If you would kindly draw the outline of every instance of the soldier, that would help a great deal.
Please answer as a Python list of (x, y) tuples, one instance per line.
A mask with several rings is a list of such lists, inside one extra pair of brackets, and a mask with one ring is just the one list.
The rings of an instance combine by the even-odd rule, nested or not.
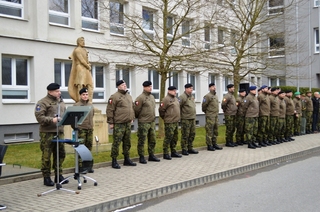
[(239, 95), (236, 100), (236, 103), (238, 108), (236, 116), (236, 144), (238, 145), (242, 145), (246, 143), (247, 143), (244, 139), (244, 128), (245, 120), (244, 105), (246, 102), (245, 95), (246, 97), (246, 90), (244, 89), (240, 89), (239, 91)]
[(301, 130), (300, 133), (301, 135), (305, 135), (306, 133), (306, 116), (307, 112), (306, 107), (306, 95), (302, 93), (300, 96), (301, 100), (301, 115), (300, 122), (301, 120), (300, 129)]
[(258, 129), (258, 134), (257, 138), (261, 146), (266, 146), (266, 145), (270, 146), (272, 144), (268, 142), (268, 132), (269, 128), (268, 123), (269, 125), (270, 109), (270, 101), (268, 93), (268, 86), (264, 85), (261, 88), (261, 92), (259, 96), (258, 94), (259, 108), (259, 112), (258, 125), (259, 131)]
[(271, 88), (271, 95), (269, 96), (270, 100), (270, 113), (269, 132), (269, 143), (270, 141), (273, 145), (281, 143), (276, 139), (277, 133), (277, 128), (276, 128), (278, 120), (280, 107), (279, 100), (277, 96), (279, 89), (274, 87), (275, 88)]
[(306, 94), (306, 99), (305, 97), (306, 103), (306, 134), (308, 134), (312, 133), (312, 121), (313, 107), (313, 103), (311, 99), (312, 93), (311, 91), (307, 91)]
[(207, 150), (209, 151), (222, 150), (222, 147), (221, 147), (217, 145), (218, 127), (218, 120), (219, 106), (219, 102), (216, 93), (216, 87), (214, 83), (210, 83), (209, 86), (209, 93), (204, 96), (202, 104), (202, 110), (205, 114), (206, 119), (206, 123), (205, 127), (206, 131), (206, 138)]
[[(57, 144), (51, 141), (58, 138), (63, 140), (64, 133), (63, 126), (57, 126), (60, 119), (65, 111), (65, 105), (61, 97), (60, 85), (56, 83), (52, 83), (47, 86), (47, 95), (43, 98), (37, 102), (35, 109), (35, 116), (39, 124), (40, 144), (40, 148), (42, 152), (42, 163), (41, 168), (42, 174), (44, 178), (44, 185), (49, 186), (54, 186), (54, 182), (50, 179), (51, 169), (51, 155), (53, 155), (53, 163), (52, 167), (55, 172), (55, 183), (58, 183), (59, 178), (59, 183), (65, 179), (62, 175), (62, 164), (65, 158), (65, 152), (64, 143), (59, 143), (59, 167), (57, 167)], [(61, 184), (65, 184), (69, 182), (68, 179)], [(57, 176), (58, 170), (59, 168), (59, 176)]]
[(286, 104), (284, 99), (285, 95), (285, 92), (281, 91), (278, 93), (279, 105), (280, 107), (278, 121), (276, 126), (278, 130), (277, 130), (278, 132), (277, 137), (277, 141), (282, 142), (284, 142), (288, 141), (284, 138), (284, 134), (286, 127), (285, 116), (286, 118)]
[(319, 111), (320, 106), (319, 108), (320, 105), (319, 92), (314, 92), (314, 97), (312, 99), (313, 104), (313, 108), (312, 125), (312, 131), (313, 133), (317, 133), (318, 131), (318, 122), (320, 109)]
[(256, 144), (255, 141), (256, 140), (255, 135), (257, 134), (258, 126), (259, 106), (259, 102), (256, 96), (256, 92), (257, 87), (255, 86), (250, 86), (249, 89), (250, 91), (247, 97), (246, 96), (246, 101), (244, 105), (245, 121), (245, 132), (246, 140), (248, 143), (248, 148), (252, 149), (261, 148), (261, 146)]
[(128, 93), (126, 84), (124, 80), (118, 80), (116, 84), (118, 91), (109, 97), (106, 113), (107, 115), (107, 123), (109, 123), (110, 129), (113, 129), (113, 140), (111, 152), (112, 164), (112, 168), (119, 169), (121, 168), (117, 161), (117, 157), (119, 154), (119, 146), (122, 141), (123, 143), (123, 149), (124, 161), (123, 166), (136, 166), (136, 163), (132, 162), (129, 157), (129, 153), (131, 146), (131, 124), (134, 119), (135, 115), (134, 113), (132, 97)]
[(301, 107), (300, 92), (298, 91), (294, 93), (295, 97), (293, 100), (295, 108), (295, 112), (294, 127), (294, 135), (299, 136), (301, 131), (300, 125), (301, 123), (301, 114), (302, 112)]
[(294, 104), (292, 98), (292, 91), (288, 90), (284, 99), (284, 100), (286, 104), (286, 122), (285, 139), (288, 141), (292, 141), (296, 140), (292, 138), (293, 131), (294, 125), (294, 113), (295, 109), (294, 108)]
[(235, 130), (235, 121), (237, 110), (238, 109), (236, 103), (236, 101), (234, 95), (234, 86), (233, 84), (229, 84), (228, 86), (227, 84), (228, 93), (225, 95), (221, 104), (221, 107), (224, 113), (225, 122), (226, 130), (225, 136), (226, 142), (226, 146), (228, 147), (232, 147), (239, 146), (235, 143), (233, 143), (233, 138)]
[[(168, 93), (166, 97), (161, 101), (159, 109), (159, 113), (160, 117), (164, 120), (165, 134), (165, 136), (163, 144), (163, 158), (167, 160), (171, 160), (172, 158), (171, 157), (175, 157), (180, 158), (183, 156), (176, 152), (176, 147), (178, 139), (178, 123), (180, 119), (180, 106), (179, 101), (176, 97), (176, 87), (174, 86), (169, 86), (168, 89)], [(169, 146), (171, 151), (171, 156), (169, 154)]]
[[(82, 88), (79, 92), (80, 98), (79, 102), (75, 103), (74, 106), (91, 106), (91, 109), (89, 113), (81, 125), (78, 125), (78, 138), (83, 140), (84, 145), (91, 151), (92, 150), (93, 134), (93, 121), (94, 111), (92, 103), (89, 100), (89, 96), (88, 89), (86, 88)], [(91, 168), (87, 171), (90, 173), (93, 173), (94, 171), (91, 166)]]
[(143, 84), (143, 92), (136, 98), (134, 107), (135, 115), (138, 120), (138, 130), (137, 134), (138, 138), (138, 143), (137, 147), (139, 156), (139, 163), (146, 164), (147, 162), (144, 157), (144, 144), (146, 139), (148, 139), (148, 152), (149, 156), (148, 160), (158, 162), (160, 161), (154, 154), (156, 144), (155, 121), (155, 101), (154, 97), (151, 93), (152, 89), (152, 82), (146, 80)]

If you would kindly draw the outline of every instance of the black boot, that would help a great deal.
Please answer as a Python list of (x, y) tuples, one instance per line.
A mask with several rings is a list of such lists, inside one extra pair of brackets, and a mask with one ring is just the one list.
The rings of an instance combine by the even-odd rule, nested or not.
[(259, 145), (262, 147), (267, 147), (267, 145), (261, 141), (259, 141)]
[(126, 166), (136, 166), (136, 163), (132, 162), (129, 157), (125, 157), (123, 165)]
[(50, 177), (44, 177), (44, 185), (47, 186), (54, 186), (54, 182), (52, 181)]
[(150, 154), (148, 160), (149, 161), (161, 162), (160, 161), (160, 159), (155, 156), (156, 155)]
[(118, 163), (116, 158), (112, 158), (112, 168), (119, 169), (121, 168), (119, 164)]
[(248, 148), (252, 149), (256, 149), (256, 147), (250, 142), (248, 142)]
[(146, 164), (147, 164), (147, 162), (144, 157), (145, 156), (140, 156), (139, 159), (139, 163)]
[(215, 151), (215, 148), (213, 146), (209, 145), (207, 147), (208, 152), (209, 151)]
[(189, 155), (188, 151), (186, 150), (182, 150), (182, 155), (187, 155), (185, 156)]
[(188, 152), (190, 154), (198, 154), (199, 152), (198, 151), (193, 149), (189, 149)]
[[(59, 183), (63, 184), (65, 184), (69, 183), (69, 180), (65, 180), (65, 178), (61, 175), (59, 175), (58, 180), (59, 178)], [(58, 183), (57, 180), (57, 176), (55, 176), (54, 181), (56, 183)]]
[(226, 143), (226, 147), (234, 147), (233, 142), (227, 141)]
[(171, 152), (171, 157), (181, 158), (183, 156), (181, 155), (176, 152)]
[(167, 160), (171, 160), (172, 159), (169, 154), (163, 154), (163, 158)]
[(217, 150), (222, 150), (223, 148), (219, 146), (215, 143), (214, 145), (213, 143), (213, 148)]
[(252, 145), (256, 148), (261, 148), (261, 146), (256, 144), (255, 142), (251, 142)]

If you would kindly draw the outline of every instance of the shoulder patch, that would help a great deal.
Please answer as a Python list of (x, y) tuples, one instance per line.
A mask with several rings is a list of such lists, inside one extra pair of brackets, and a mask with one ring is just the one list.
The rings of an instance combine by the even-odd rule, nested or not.
[(242, 102), (246, 102), (247, 100), (246, 99)]
[(160, 104), (160, 107), (164, 106), (164, 103), (162, 101)]
[(139, 105), (139, 101), (135, 101), (135, 105), (138, 106)]
[(112, 104), (113, 100), (111, 99), (108, 100), (109, 104)]
[(41, 109), (39, 104), (37, 104), (35, 109), (36, 111), (40, 111), (40, 109)]
[(203, 103), (207, 102), (206, 101), (206, 98), (203, 98)]
[(226, 98), (224, 98), (223, 101), (226, 102)]

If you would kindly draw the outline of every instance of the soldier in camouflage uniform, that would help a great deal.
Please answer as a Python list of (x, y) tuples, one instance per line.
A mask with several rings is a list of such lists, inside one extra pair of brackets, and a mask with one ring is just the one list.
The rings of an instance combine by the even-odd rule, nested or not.
[(268, 142), (268, 134), (269, 128), (268, 123), (269, 125), (270, 109), (270, 101), (268, 93), (268, 86), (264, 85), (261, 88), (261, 92), (258, 96), (259, 106), (259, 111), (258, 126), (259, 128), (257, 138), (261, 146), (268, 146), (272, 145)]
[(219, 106), (219, 102), (216, 93), (216, 87), (214, 83), (210, 83), (209, 86), (209, 93), (204, 96), (202, 104), (202, 110), (205, 114), (206, 118), (206, 123), (205, 127), (206, 131), (206, 138), (207, 150), (209, 151), (222, 150), (222, 147), (221, 147), (217, 145), (218, 127), (218, 120)]
[(294, 93), (295, 97), (293, 100), (295, 108), (295, 112), (294, 127), (294, 135), (299, 136), (301, 131), (301, 126), (300, 128), (301, 122), (301, 116), (302, 110), (300, 109), (302, 109), (301, 105), (300, 92), (298, 91)]
[[(92, 150), (93, 136), (93, 123), (94, 109), (92, 104), (89, 100), (89, 95), (88, 90), (87, 88), (83, 88), (79, 91), (80, 97), (80, 98), (79, 102), (75, 103), (74, 106), (87, 106), (91, 107), (91, 109), (84, 121), (83, 121), (81, 125), (78, 125), (78, 138), (82, 140), (83, 144), (91, 151)], [(79, 167), (83, 170), (80, 172), (87, 171), (82, 169), (84, 168), (82, 165), (81, 158), (79, 161)], [(90, 166), (88, 172), (93, 174), (94, 170)]]
[(245, 121), (245, 134), (246, 140), (248, 143), (248, 148), (252, 149), (261, 148), (261, 146), (256, 144), (255, 142), (256, 140), (255, 135), (257, 134), (258, 128), (259, 105), (259, 102), (256, 96), (256, 92), (257, 87), (255, 86), (250, 86), (249, 89), (250, 91), (247, 97), (246, 96), (246, 101), (244, 105)]
[(148, 139), (148, 152), (149, 156), (148, 160), (158, 162), (160, 161), (154, 154), (156, 143), (155, 120), (155, 101), (154, 97), (151, 93), (152, 89), (152, 81), (146, 81), (142, 84), (143, 86), (143, 92), (136, 99), (134, 108), (135, 116), (138, 120), (138, 130), (137, 134), (138, 138), (138, 143), (137, 148), (139, 156), (139, 163), (146, 164), (147, 162), (144, 156), (144, 148), (145, 140)]
[(106, 111), (107, 117), (107, 123), (109, 123), (110, 129), (113, 129), (113, 140), (111, 152), (112, 162), (112, 168), (119, 169), (121, 168), (117, 161), (117, 157), (119, 153), (119, 147), (121, 142), (123, 142), (122, 147), (123, 149), (124, 161), (123, 165), (128, 166), (136, 166), (136, 163), (132, 162), (129, 157), (130, 153), (131, 143), (131, 124), (135, 118), (134, 109), (133, 110), (134, 105), (131, 97), (128, 93), (126, 84), (124, 80), (118, 80), (116, 84), (118, 91), (109, 98), (107, 107)]
[(225, 95), (221, 104), (221, 107), (224, 113), (225, 122), (226, 130), (225, 136), (226, 142), (226, 146), (228, 147), (232, 147), (239, 146), (235, 143), (233, 143), (233, 138), (235, 131), (236, 117), (237, 109), (236, 100), (234, 96), (234, 86), (233, 84), (229, 84), (228, 86), (227, 84), (228, 93)]
[(236, 116), (236, 144), (241, 145), (247, 143), (244, 139), (244, 128), (245, 120), (244, 105), (246, 102), (245, 95), (246, 97), (246, 90), (244, 89), (240, 89), (239, 91), (239, 95), (236, 100), (236, 103), (238, 108)]
[(277, 139), (280, 142), (284, 142), (288, 141), (284, 138), (284, 133), (286, 128), (286, 124), (285, 120), (286, 114), (286, 104), (284, 99), (285, 95), (285, 92), (281, 91), (278, 94), (279, 104), (280, 108), (279, 112), (279, 116), (277, 126), (276, 126), (278, 130)]
[[(65, 152), (64, 143), (59, 143), (59, 167), (57, 167), (57, 144), (51, 141), (56, 139), (58, 129), (59, 139), (63, 139), (63, 126), (61, 126), (57, 129), (57, 125), (60, 119), (63, 115), (65, 111), (65, 105), (61, 97), (60, 85), (56, 83), (52, 83), (47, 86), (47, 96), (38, 101), (35, 108), (35, 116), (39, 124), (40, 142), (40, 148), (42, 152), (42, 163), (41, 168), (42, 174), (44, 178), (44, 185), (49, 186), (54, 186), (54, 184), (50, 177), (51, 171), (51, 154), (53, 157), (53, 162), (52, 167), (55, 171), (55, 177), (54, 181), (57, 183), (59, 178), (59, 183), (65, 179), (62, 175), (62, 164), (65, 158)], [(68, 183), (68, 180), (66, 180), (62, 183), (64, 184)], [(59, 177), (57, 175), (59, 169)]]
[(312, 93), (311, 91), (307, 91), (306, 94), (306, 99), (305, 97), (306, 103), (306, 134), (308, 134), (312, 133), (312, 121), (313, 107), (313, 103), (311, 99)]
[[(174, 86), (169, 86), (168, 89), (168, 93), (166, 97), (161, 101), (159, 109), (159, 113), (160, 117), (164, 120), (165, 134), (165, 136), (163, 144), (163, 158), (167, 160), (171, 160), (173, 156), (181, 159), (182, 155), (177, 153), (176, 148), (177, 143), (178, 139), (178, 123), (180, 119), (180, 104), (178, 99), (176, 96), (176, 87)], [(171, 157), (169, 154), (169, 146), (171, 151)]]
[(286, 122), (285, 139), (288, 141), (293, 141), (296, 140), (292, 138), (293, 131), (294, 127), (294, 110), (295, 112), (294, 104), (292, 98), (292, 90), (291, 92), (290, 90), (286, 92), (286, 95), (284, 99), (286, 104)]
[(271, 88), (271, 95), (269, 96), (270, 102), (270, 113), (269, 132), (269, 142), (274, 145), (276, 144), (280, 144), (279, 140), (278, 142), (277, 139), (277, 128), (276, 128), (279, 116), (279, 112), (280, 108), (279, 100), (277, 96), (280, 90), (279, 89), (274, 87), (275, 88)]
[(301, 115), (300, 122), (301, 120), (300, 129), (301, 130), (300, 133), (301, 135), (305, 135), (306, 129), (306, 113), (307, 115), (306, 106), (306, 95), (302, 93), (300, 96), (301, 98)]
[(195, 125), (196, 111), (196, 107), (194, 97), (192, 94), (193, 89), (193, 85), (189, 83), (185, 85), (185, 92), (179, 96), (180, 105), (181, 127), (181, 143), (182, 155), (197, 154), (198, 154), (198, 151), (193, 149), (193, 143), (195, 136), (195, 132), (196, 128)]

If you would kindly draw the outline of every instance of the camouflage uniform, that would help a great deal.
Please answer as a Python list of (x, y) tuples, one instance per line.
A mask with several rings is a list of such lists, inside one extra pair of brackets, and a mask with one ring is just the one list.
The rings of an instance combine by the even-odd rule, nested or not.
[[(40, 148), (42, 152), (42, 162), (41, 169), (43, 177), (50, 177), (51, 171), (51, 155), (53, 155), (53, 162), (52, 169), (54, 169), (57, 174), (57, 157), (56, 159), (57, 154), (56, 150), (57, 148), (57, 144), (51, 140), (55, 140), (54, 136), (56, 136), (57, 132), (57, 124), (53, 122), (53, 118), (58, 116), (62, 117), (65, 111), (65, 105), (61, 98), (59, 100), (55, 97), (47, 94), (47, 96), (38, 101), (35, 108), (35, 116), (37, 120), (40, 125), (39, 127), (40, 137)], [(59, 174), (62, 174), (62, 164), (65, 158), (65, 152), (64, 143), (59, 143)], [(63, 139), (63, 126), (58, 127), (59, 135), (59, 139)], [(58, 112), (58, 108), (61, 110)]]
[(224, 97), (222, 103), (221, 102), (221, 107), (224, 113), (226, 130), (225, 136), (227, 145), (229, 144), (233, 145), (233, 138), (235, 130), (235, 125), (237, 109), (236, 100), (233, 94), (234, 93), (228, 92)]
[(180, 107), (179, 100), (174, 96), (168, 93), (166, 97), (164, 98), (160, 104), (159, 110), (159, 114), (162, 119), (164, 120), (165, 130), (165, 136), (163, 144), (163, 153), (168, 155), (169, 151), (169, 146), (171, 150), (171, 153), (176, 153), (176, 146), (178, 139), (178, 123), (180, 119)]
[(138, 118), (138, 130), (137, 134), (138, 138), (138, 143), (137, 147), (139, 156), (144, 156), (144, 145), (147, 138), (148, 142), (148, 153), (149, 155), (153, 155), (156, 144), (155, 121), (155, 100), (153, 95), (149, 92), (143, 91), (143, 93), (138, 96), (135, 101), (134, 112), (135, 110), (135, 117)]
[(284, 100), (286, 104), (286, 124), (285, 137), (287, 140), (291, 137), (293, 133), (294, 123), (294, 107), (293, 100), (291, 98), (287, 97), (285, 97)]
[(269, 95), (266, 93), (262, 92), (258, 97), (259, 105), (259, 110), (258, 127), (259, 131), (258, 129), (257, 139), (262, 142), (266, 142), (268, 139), (269, 126), (270, 108), (270, 102)]
[(185, 91), (183, 94), (179, 96), (180, 104), (181, 127), (181, 146), (182, 150), (187, 150), (191, 151), (193, 148), (193, 143), (195, 136), (195, 128), (196, 108), (195, 101), (193, 95), (188, 95)]
[(206, 122), (205, 126), (206, 132), (206, 144), (209, 146), (213, 146), (215, 145), (217, 141), (218, 131), (218, 120), (219, 104), (217, 96), (215, 91), (212, 91), (205, 95), (203, 99), (202, 106), (202, 110), (205, 114), (206, 118)]
[(277, 135), (278, 131), (276, 127), (278, 123), (279, 113), (280, 107), (279, 100), (277, 96), (273, 94), (272, 94), (269, 96), (270, 100), (270, 116), (269, 131), (268, 140), (272, 142), (275, 142), (277, 138)]
[(300, 124), (301, 126), (301, 112), (302, 114), (301, 100), (299, 98), (295, 97), (293, 100), (295, 108), (295, 112), (294, 127), (294, 134), (296, 135), (300, 135), (301, 129)]
[(134, 119), (134, 113), (132, 97), (125, 91), (117, 89), (119, 90), (109, 98), (106, 112), (107, 116), (107, 122), (110, 124), (114, 124), (113, 133), (113, 140), (111, 152), (111, 157), (116, 159), (119, 154), (119, 146), (121, 142), (123, 142), (122, 147), (124, 156), (129, 158), (129, 151), (131, 147), (131, 124)]
[(308, 96), (307, 95), (305, 99), (306, 101), (306, 133), (311, 133), (312, 131), (312, 121), (313, 107), (313, 103), (311, 99), (312, 98)]
[(250, 146), (252, 143), (256, 141), (256, 137), (258, 129), (258, 124), (259, 108), (259, 104), (258, 100), (256, 96), (250, 92), (246, 98), (246, 101), (244, 105), (245, 121), (245, 134), (246, 140)]
[(236, 138), (237, 144), (241, 144), (244, 143), (244, 134), (245, 120), (244, 105), (246, 102), (246, 101), (245, 97), (239, 96), (238, 97), (236, 100), (238, 109), (237, 111), (236, 120)]

